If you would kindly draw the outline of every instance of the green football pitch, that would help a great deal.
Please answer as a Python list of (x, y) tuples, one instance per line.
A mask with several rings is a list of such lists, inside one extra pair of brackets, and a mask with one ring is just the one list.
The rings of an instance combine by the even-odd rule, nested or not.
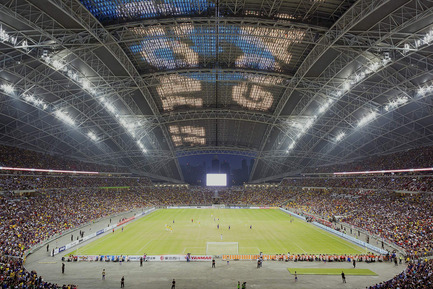
[[(123, 232), (118, 228), (114, 233), (108, 232), (104, 236), (76, 250), (72, 254), (83, 255), (141, 255), (145, 253), (149, 255), (174, 254), (182, 254), (189, 253), (201, 255), (210, 254), (210, 248), (221, 245), (218, 250), (224, 250), (225, 243), (231, 251), (222, 253), (233, 253), (233, 243), (236, 243), (237, 254), (257, 254), (261, 251), (265, 254), (283, 254), (288, 252), (299, 254), (305, 253), (316, 254), (357, 254), (365, 252), (365, 249), (322, 230), (309, 223), (294, 218), (279, 210), (273, 209), (161, 209), (141, 218), (125, 226)], [(166, 225), (171, 226), (172, 231), (166, 229)]]

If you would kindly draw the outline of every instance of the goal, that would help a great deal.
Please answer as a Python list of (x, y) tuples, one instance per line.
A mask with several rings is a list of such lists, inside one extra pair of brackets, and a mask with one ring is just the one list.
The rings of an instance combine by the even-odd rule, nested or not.
[(233, 254), (238, 254), (238, 242), (207, 242), (206, 249), (206, 255), (214, 255)]
[(212, 207), (214, 209), (224, 209), (225, 207), (225, 205), (223, 204), (213, 204)]

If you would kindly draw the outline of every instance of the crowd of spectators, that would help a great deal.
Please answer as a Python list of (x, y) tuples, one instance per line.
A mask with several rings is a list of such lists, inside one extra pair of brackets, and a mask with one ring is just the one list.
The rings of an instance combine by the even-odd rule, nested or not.
[(149, 206), (143, 195), (128, 191), (121, 192), (102, 190), (91, 191), (81, 190), (68, 190), (70, 191), (38, 193), (33, 196), (27, 197), (22, 197), (11, 194), (0, 196), (0, 251), (5, 255), (10, 255), (19, 257), (23, 257), (23, 253), (29, 248), (53, 235), (96, 219), (116, 213)]
[(36, 288), (57, 288), (56, 285), (45, 283), (32, 272), (27, 272), (22, 265), (22, 261), (25, 251), (51, 236), (102, 217), (148, 206), (148, 204), (142, 195), (135, 192), (126, 191), (121, 193), (103, 190), (95, 191), (70, 190), (65, 192), (39, 193), (32, 197), (24, 197), (11, 194), (0, 195), (0, 256), (1, 260), (0, 279), (3, 286), (18, 286), (12, 288), (30, 288), (28, 284), (36, 285)]
[(224, 204), (233, 205), (239, 205), (262, 206), (277, 207), (284, 203), (293, 196), (293, 190), (289, 190), (288, 188), (278, 187), (257, 187), (253, 188), (235, 188), (224, 190), (219, 193), (219, 202)]
[(198, 205), (209, 206), (215, 203), (228, 205), (257, 206), (277, 207), (286, 202), (289, 198), (293, 196), (293, 191), (286, 188), (279, 187), (265, 188), (246, 188), (236, 187), (221, 189), (216, 192), (213, 188), (194, 187), (190, 188), (166, 187), (147, 187), (138, 189), (142, 193), (149, 204), (153, 206), (168, 206), (191, 205)]
[(299, 212), (304, 212), (314, 214), (322, 217), (326, 219), (341, 218), (340, 220), (356, 227), (361, 228), (373, 235), (379, 236), (392, 242), (398, 246), (404, 248), (409, 255), (413, 255), (422, 256), (424, 253), (433, 251), (433, 209), (431, 205), (433, 200), (433, 194), (399, 194), (388, 192), (384, 192), (357, 190), (343, 190), (335, 188), (336, 189), (320, 189), (308, 190), (301, 194), (295, 195), (287, 205), (289, 209)]
[[(148, 178), (100, 176), (90, 176), (11, 173), (0, 174), (0, 223), (0, 280), (3, 288), (62, 288), (57, 285), (44, 282), (36, 273), (26, 271), (23, 266), (23, 257), (27, 250), (54, 235), (103, 217), (139, 208), (155, 206), (210, 205), (215, 203), (239, 206), (258, 206), (277, 207), (287, 203), (288, 208), (297, 212), (319, 216), (326, 220), (332, 219), (337, 216), (342, 221), (388, 240), (405, 249), (409, 255), (420, 256), (433, 250), (433, 211), (431, 207), (433, 194), (397, 194), (391, 191), (432, 191), (433, 183), (433, 176), (425, 175), (392, 175), (349, 177), (318, 177), (290, 178), (284, 179), (280, 186), (215, 189), (211, 188), (161, 187), (153, 187)], [(0, 166), (22, 167), (115, 172), (118, 169), (108, 166), (104, 167), (37, 153), (15, 148), (0, 146), (2, 153), (0, 157)], [(429, 161), (433, 155), (433, 148), (428, 147), (340, 166), (321, 168), (313, 172), (347, 171), (425, 167), (431, 166)], [(420, 280), (431, 283), (431, 275), (423, 273), (431, 270), (432, 262), (417, 264), (411, 264), (406, 271), (387, 282), (370, 288), (419, 288)], [(36, 192), (24, 195), (8, 193), (17, 190), (36, 190)], [(127, 187), (131, 187), (120, 191), (97, 189), (99, 187)], [(300, 187), (323, 187), (327, 189), (304, 190)]]
[(371, 289), (426, 289), (433, 288), (433, 260), (425, 260), (415, 263), (411, 262), (404, 271), (390, 280), (383, 282), (377, 284), (368, 288)]
[(433, 191), (433, 175), (383, 175), (379, 176), (377, 175), (373, 176), (350, 177), (339, 176), (331, 177), (314, 177), (292, 178), (285, 178), (281, 183), (282, 186), (297, 187), (329, 187), (348, 188), (355, 189), (360, 188), (382, 190), (413, 191), (428, 192)]
[(31, 190), (36, 190), (56, 188), (86, 188), (93, 187), (91, 188), (104, 187), (118, 187), (127, 186), (131, 187), (142, 186), (150, 186), (151, 182), (148, 178), (142, 177), (127, 177), (121, 176), (117, 177), (103, 176), (94, 176), (60, 175), (44, 174), (40, 175), (28, 174), (0, 174), (0, 191)]
[(368, 158), (353, 162), (344, 164), (339, 164), (328, 166), (318, 167), (306, 169), (303, 173), (330, 173), (337, 172), (383, 170), (402, 169), (421, 168), (432, 167), (431, 161), (433, 157), (433, 146), (428, 147), (423, 147), (395, 153), (381, 156), (372, 156)]
[(34, 271), (29, 272), (23, 268), (23, 259), (6, 256), (0, 256), (0, 281), (2, 286), (1, 288), (42, 288), (46, 288), (50, 289), (57, 288), (69, 288), (74, 289), (77, 287), (71, 284), (67, 285), (59, 286), (57, 284), (46, 282)]
[(120, 168), (115, 166), (94, 164), (68, 159), (61, 156), (55, 156), (18, 148), (0, 145), (0, 151), (2, 152), (0, 156), (0, 166), (16, 167), (23, 168), (29, 168), (52, 169), (60, 170), (83, 171), (112, 172), (128, 172), (127, 168)]
[(144, 196), (148, 203), (153, 206), (168, 206), (191, 205), (207, 205), (211, 204), (211, 192), (205, 189), (203, 190), (193, 190), (185, 188), (171, 187), (155, 187), (151, 188), (149, 187), (142, 190)]
[(56, 288), (55, 285), (46, 283), (33, 272), (28, 272), (21, 266), (25, 251), (51, 236), (81, 225), (93, 220), (133, 209), (153, 206), (210, 205), (217, 200), (220, 204), (263, 206), (278, 206), (290, 199), (287, 207), (292, 210), (321, 216), (326, 219), (338, 216), (345, 222), (391, 241), (403, 248), (411, 255), (419, 255), (432, 250), (433, 226), (433, 210), (430, 206), (433, 200), (433, 194), (398, 194), (387, 192), (339, 189), (317, 189), (307, 190), (278, 187), (234, 188), (221, 190), (217, 194), (213, 189), (173, 187), (136, 187), (120, 192), (115, 190), (75, 189), (60, 191), (34, 193), (25, 197), (15, 194), (0, 194), (0, 256), (1, 260), (0, 279), (4, 284), (27, 288), (23, 284), (35, 284), (44, 288)]

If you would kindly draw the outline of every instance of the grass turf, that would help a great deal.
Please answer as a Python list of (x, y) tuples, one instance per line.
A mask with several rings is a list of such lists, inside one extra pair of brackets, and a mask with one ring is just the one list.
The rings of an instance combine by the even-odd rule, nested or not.
[(347, 275), (368, 276), (375, 276), (379, 275), (369, 269), (358, 269), (348, 268), (350, 269), (344, 268), (292, 268), (288, 268), (288, 270), (291, 274), (295, 274), (295, 270), (298, 275), (339, 275), (343, 272)]
[[(359, 247), (332, 234), (326, 232), (309, 223), (294, 218), (279, 210), (267, 209), (164, 209), (156, 211), (133, 222), (125, 227), (123, 233), (119, 228), (113, 233), (107, 232), (105, 236), (94, 241), (74, 251), (73, 254), (82, 255), (140, 255), (145, 253), (149, 255), (172, 254), (206, 254), (206, 242), (238, 242), (239, 254), (257, 254), (261, 251), (265, 254), (299, 253), (324, 254), (357, 254), (365, 252), (364, 248)], [(165, 230), (165, 224), (174, 227), (172, 232)], [(231, 230), (227, 229), (230, 224)], [(220, 228), (216, 229), (219, 223)]]

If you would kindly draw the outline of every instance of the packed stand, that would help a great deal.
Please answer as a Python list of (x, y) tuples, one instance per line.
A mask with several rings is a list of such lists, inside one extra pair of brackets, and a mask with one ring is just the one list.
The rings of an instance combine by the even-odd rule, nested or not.
[(345, 164), (341, 164), (312, 168), (305, 170), (304, 173), (329, 173), (338, 172), (382, 170), (402, 169), (421, 168), (432, 167), (433, 151), (433, 146), (429, 146), (391, 154), (382, 156), (374, 156), (358, 161)]
[(56, 284), (46, 282), (34, 271), (29, 272), (23, 268), (23, 259), (4, 256), (0, 256), (0, 280), (2, 288), (17, 288), (21, 289), (28, 288), (69, 288), (74, 289), (77, 287), (71, 284), (67, 285), (59, 286)]
[(137, 208), (148, 206), (148, 204), (142, 195), (133, 192), (125, 191), (120, 193), (112, 191), (107, 191), (103, 190), (95, 191), (69, 190), (71, 191), (56, 193), (39, 193), (32, 197), (21, 197), (14, 195), (4, 195), (0, 197), (0, 216), (1, 220), (0, 227), (0, 246), (3, 254), (21, 257), (26, 250), (53, 235), (96, 219), (116, 213), (124, 212)]
[(315, 190), (308, 190), (303, 193), (296, 195), (286, 206), (291, 210), (318, 215), (326, 219), (332, 219), (336, 216), (340, 217), (342, 221), (359, 228), (366, 230), (371, 234), (379, 236), (389, 240), (405, 250), (410, 256), (422, 255), (433, 250), (433, 207), (432, 209), (433, 198), (433, 194), (414, 194), (414, 195), (383, 192), (333, 189), (317, 189)]
[(235, 188), (224, 190), (219, 193), (220, 199), (220, 203), (231, 205), (243, 205), (264, 206), (277, 207), (288, 200), (293, 196), (293, 191), (286, 188), (278, 187), (272, 187), (268, 188), (264, 187), (257, 187), (253, 188)]
[(114, 172), (127, 172), (127, 169), (108, 165), (93, 164), (69, 159), (64, 158), (61, 156), (55, 156), (18, 148), (0, 145), (0, 151), (2, 152), (0, 156), (0, 166), (24, 168), (54, 169), (59, 170), (84, 171)]
[(433, 288), (433, 260), (426, 260), (415, 263), (411, 262), (403, 272), (396, 276), (392, 279), (369, 287), (369, 289), (428, 289)]
[(201, 205), (211, 205), (214, 203), (229, 205), (241, 205), (268, 206), (277, 207), (284, 203), (290, 198), (292, 197), (293, 191), (286, 188), (277, 187), (267, 188), (246, 188), (237, 187), (221, 189), (216, 193), (214, 189), (210, 188), (196, 187), (187, 188), (169, 187), (148, 187), (141, 190), (149, 204), (156, 206)]
[(210, 205), (212, 200), (209, 196), (210, 192), (206, 190), (201, 191), (201, 190), (194, 191), (190, 189), (186, 188), (170, 187), (154, 187), (142, 190), (144, 198), (147, 200), (150, 205), (155, 206), (167, 206), (190, 205)]
[(354, 189), (361, 188), (365, 189), (388, 190), (393, 190), (430, 192), (433, 191), (433, 176), (429, 175), (395, 175), (379, 176), (374, 176), (346, 177), (341, 176), (335, 177), (315, 177), (293, 178), (285, 178), (281, 183), (282, 186), (289, 187), (328, 187), (349, 188)]
[[(399, 195), (392, 193), (379, 193), (371, 191), (346, 190), (340, 189), (310, 190), (306, 191), (299, 189), (276, 187), (231, 188), (216, 192), (208, 188), (152, 187), (135, 187), (121, 192), (106, 190), (73, 189), (57, 192), (34, 193), (26, 198), (11, 194), (0, 195), (0, 257), (2, 261), (0, 272), (0, 280), (7, 286), (16, 285), (20, 288), (26, 288), (24, 284), (33, 284), (45, 288), (56, 288), (55, 284), (46, 284), (33, 272), (27, 272), (23, 267), (21, 261), (25, 251), (54, 235), (96, 219), (133, 209), (153, 206), (210, 205), (217, 200), (222, 204), (260, 206), (278, 206), (289, 200), (288, 208), (294, 211), (322, 216), (326, 219), (339, 215), (343, 221), (390, 240), (407, 251), (410, 255), (421, 254), (432, 250), (433, 226), (433, 211), (431, 207), (433, 196), (429, 194)], [(301, 262), (305, 256), (299, 256)]]
[(90, 187), (94, 188), (103, 187), (122, 187), (127, 186), (131, 187), (140, 186), (150, 186), (151, 182), (148, 178), (142, 177), (120, 177), (86, 176), (64, 175), (55, 175), (47, 174), (39, 175), (17, 174), (0, 174), (0, 191), (31, 190), (38, 190), (54, 188), (81, 188)]
[[(106, 216), (149, 206), (141, 194), (134, 192), (127, 191), (120, 193), (112, 191), (82, 191), (74, 190), (62, 193), (40, 193), (33, 197), (21, 197), (10, 194), (0, 195), (0, 257), (2, 261), (0, 281), (2, 280), (2, 286), (18, 285), (13, 288), (26, 288), (18, 284), (29, 282), (34, 282), (34, 277), (21, 266), (25, 251), (53, 235), (69, 229)], [(36, 287), (39, 288), (57, 288), (50, 283), (47, 287)]]

